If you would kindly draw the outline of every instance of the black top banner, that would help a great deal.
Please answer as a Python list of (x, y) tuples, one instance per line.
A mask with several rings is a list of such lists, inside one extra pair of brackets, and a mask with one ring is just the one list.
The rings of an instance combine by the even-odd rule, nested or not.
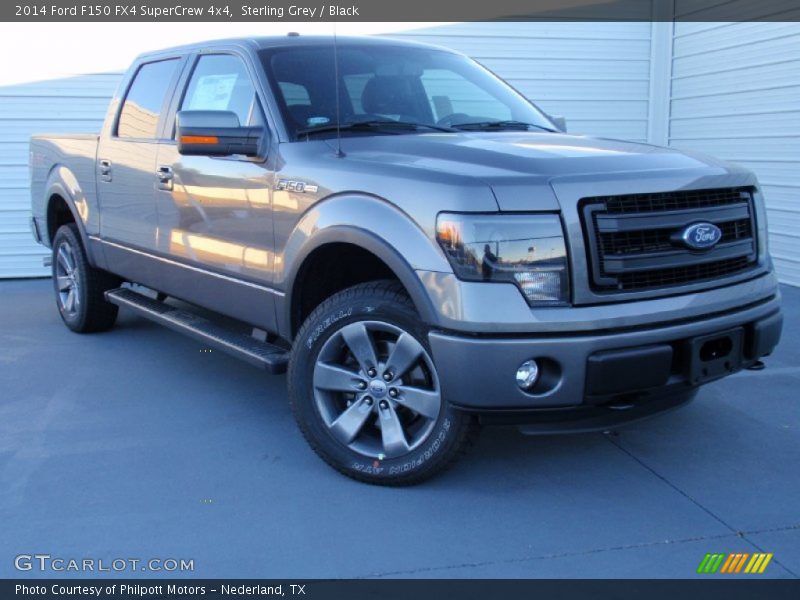
[(59, 21), (220, 22), (310, 22), (395, 22), (519, 20), (594, 21), (800, 21), (800, 8), (796, 0), (450, 0), (336, 0), (332, 2), (324, 0), (158, 0), (140, 3), (132, 0), (20, 0), (0, 3), (0, 21), (50, 22)]

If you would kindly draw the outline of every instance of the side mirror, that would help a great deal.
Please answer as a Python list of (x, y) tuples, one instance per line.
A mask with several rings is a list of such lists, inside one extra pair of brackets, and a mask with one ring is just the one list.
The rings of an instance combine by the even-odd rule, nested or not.
[(566, 133), (567, 131), (567, 127), (566, 120), (564, 116), (555, 116), (549, 115), (549, 118), (559, 131)]
[(253, 157), (257, 155), (263, 134), (263, 127), (242, 127), (237, 115), (231, 111), (192, 110), (183, 110), (176, 114), (176, 125), (178, 152), (183, 155), (221, 156), (242, 155)]

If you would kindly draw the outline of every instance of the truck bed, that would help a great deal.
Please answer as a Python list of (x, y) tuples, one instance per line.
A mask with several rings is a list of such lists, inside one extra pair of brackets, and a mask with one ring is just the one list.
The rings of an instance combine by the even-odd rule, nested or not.
[(95, 173), (95, 168), (99, 134), (69, 133), (36, 134), (31, 138), (30, 147), (31, 203), (33, 217), (40, 223), (44, 223), (47, 204), (46, 190), (50, 188), (49, 182), (57, 180), (69, 188), (76, 205), (83, 205), (85, 218), (86, 232), (92, 234), (98, 231)]

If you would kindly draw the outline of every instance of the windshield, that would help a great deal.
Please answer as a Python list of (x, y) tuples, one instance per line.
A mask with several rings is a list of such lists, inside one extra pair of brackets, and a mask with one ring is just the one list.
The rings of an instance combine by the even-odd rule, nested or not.
[[(405, 128), (403, 132), (431, 132), (433, 127), (479, 131), (501, 128), (518, 129), (527, 125), (533, 128), (553, 130), (552, 123), (537, 109), (508, 85), (471, 59), (444, 51), (400, 46), (340, 44), (338, 48), (339, 104), (340, 124), (346, 128), (342, 135), (374, 135), (380, 131), (398, 133), (397, 127), (381, 128), (380, 123), (387, 121), (421, 125), (429, 127)], [(313, 133), (335, 135), (337, 109), (333, 45), (270, 49), (261, 52), (262, 62), (290, 133), (297, 139)], [(354, 123), (371, 122), (371, 127), (352, 127)]]

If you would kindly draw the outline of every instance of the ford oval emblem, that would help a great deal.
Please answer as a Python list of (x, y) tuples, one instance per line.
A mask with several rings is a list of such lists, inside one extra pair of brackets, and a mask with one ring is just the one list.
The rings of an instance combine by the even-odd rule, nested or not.
[(696, 250), (704, 250), (712, 248), (719, 242), (722, 236), (722, 232), (716, 225), (706, 222), (700, 222), (689, 225), (681, 231), (680, 238), (687, 247)]

